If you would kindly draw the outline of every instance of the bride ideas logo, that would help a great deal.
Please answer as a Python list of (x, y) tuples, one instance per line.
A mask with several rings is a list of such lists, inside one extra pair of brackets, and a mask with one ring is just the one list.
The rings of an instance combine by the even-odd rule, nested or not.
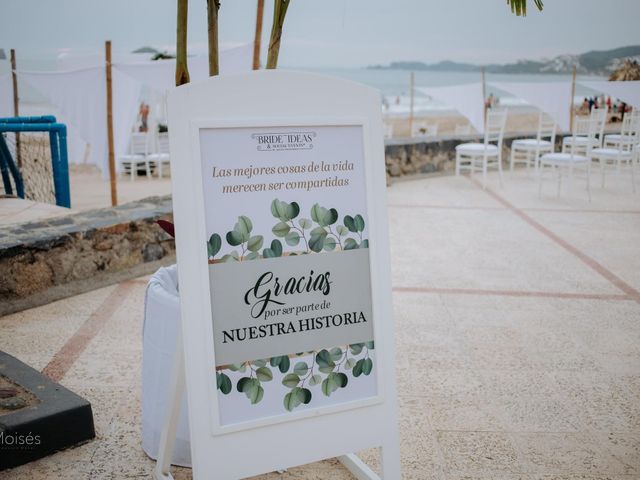
[(314, 148), (313, 141), (316, 137), (317, 133), (313, 131), (306, 131), (304, 132), (293, 132), (252, 134), (251, 137), (257, 143), (256, 147), (258, 151), (275, 151), (298, 150), (309, 150)]

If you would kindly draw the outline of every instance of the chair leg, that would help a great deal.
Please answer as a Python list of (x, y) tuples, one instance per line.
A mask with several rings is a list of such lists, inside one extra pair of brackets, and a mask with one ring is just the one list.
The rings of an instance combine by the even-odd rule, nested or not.
[(632, 158), (631, 161), (631, 171), (632, 185), (632, 189), (633, 193), (636, 193), (635, 171), (636, 167), (636, 160)]
[(130, 169), (131, 169), (131, 182), (135, 181), (135, 177), (137, 173), (137, 163), (134, 161), (132, 161)]
[(537, 175), (538, 175), (538, 198), (541, 199), (542, 179), (543, 174), (543, 170), (544, 166), (541, 164), (539, 167)]
[(561, 190), (561, 186), (562, 172), (560, 167), (558, 166), (556, 166), (552, 167), (556, 170), (557, 174), (557, 197), (560, 197)]
[(510, 156), (510, 173), (512, 174), (513, 172), (515, 156), (515, 147), (514, 149), (512, 145)]
[(483, 189), (486, 189), (487, 169), (487, 160), (485, 156), (483, 159), (483, 167), (482, 165), (483, 171), (482, 173), (483, 177), (482, 181), (483, 185)]
[(455, 170), (455, 175), (458, 176), (459, 176), (460, 172), (460, 156), (459, 152), (456, 151)]
[(147, 160), (145, 160), (145, 168), (148, 181), (149, 180), (151, 180), (151, 173), (150, 162)]
[(591, 174), (590, 172), (591, 168), (591, 164), (590, 160), (587, 164), (586, 172), (588, 200), (590, 204), (591, 202), (591, 196), (590, 181)]
[[(502, 163), (499, 159), (498, 163), (498, 167), (499, 177), (500, 187), (503, 188), (503, 176), (502, 167)], [(527, 164), (527, 171), (528, 169), (528, 162)]]

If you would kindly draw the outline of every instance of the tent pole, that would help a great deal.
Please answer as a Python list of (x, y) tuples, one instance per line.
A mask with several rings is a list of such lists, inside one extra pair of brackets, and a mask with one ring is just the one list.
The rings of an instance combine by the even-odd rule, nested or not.
[(257, 0), (257, 5), (256, 22), (254, 42), (253, 59), (253, 70), (258, 70), (260, 67), (260, 54), (261, 44), (262, 28), (263, 20), (264, 4), (264, 0)]
[[(113, 105), (112, 90), (112, 71), (111, 48), (111, 41), (105, 41), (105, 57), (106, 79), (107, 118), (108, 161), (110, 182), (111, 200), (112, 206), (117, 206), (118, 202), (117, 198), (116, 175), (114, 152), (114, 141), (112, 103)], [(132, 168), (135, 168), (135, 164), (132, 164)]]
[[(17, 117), (19, 116), (19, 103), (18, 86), (17, 79), (16, 60), (15, 49), (10, 49), (10, 56), (12, 76), (13, 94), (13, 98), (14, 116)], [(17, 165), (19, 169), (22, 167), (22, 161), (20, 143), (20, 136), (19, 132), (15, 132), (16, 149), (16, 153)]]
[(570, 105), (569, 103), (570, 109), (570, 132), (573, 132), (574, 116), (574, 102), (576, 86), (576, 66), (574, 63), (572, 71), (572, 83), (571, 92)]
[(410, 76), (410, 103), (409, 126), (409, 137), (413, 137), (414, 110), (414, 95), (415, 73), (411, 71)]

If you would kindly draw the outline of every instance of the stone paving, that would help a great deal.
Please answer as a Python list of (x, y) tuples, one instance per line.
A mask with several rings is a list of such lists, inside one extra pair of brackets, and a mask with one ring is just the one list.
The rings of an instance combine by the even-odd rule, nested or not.
[[(535, 181), (523, 171), (505, 177), (505, 187), (500, 189), (495, 174), (484, 191), (475, 180), (464, 177), (440, 177), (397, 183), (388, 189), (396, 333), (398, 390), (403, 478), (413, 480), (554, 480), (640, 480), (640, 195), (632, 195), (629, 178), (612, 178), (607, 189), (594, 188), (591, 204), (579, 182), (557, 199), (553, 182), (547, 182), (539, 200)], [(140, 278), (0, 318), (2, 348), (92, 401), (98, 437), (94, 441), (1, 474), (4, 480), (53, 478), (82, 479), (149, 477), (153, 464), (140, 449), (140, 377), (143, 300), (146, 279)], [(258, 479), (346, 480), (353, 477), (335, 460), (290, 469), (287, 473), (262, 475)], [(175, 478), (191, 478), (190, 469), (177, 468)], [(375, 467), (376, 453), (368, 450), (363, 457)], [(238, 452), (237, 461), (247, 461), (246, 452)]]

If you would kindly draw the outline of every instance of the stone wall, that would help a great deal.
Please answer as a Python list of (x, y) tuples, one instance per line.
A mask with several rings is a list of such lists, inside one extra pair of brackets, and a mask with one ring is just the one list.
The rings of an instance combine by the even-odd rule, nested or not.
[(149, 198), (117, 207), (89, 211), (43, 221), (20, 224), (4, 227), (0, 233), (0, 315), (46, 303), (54, 300), (153, 272), (161, 266), (175, 262), (175, 248), (173, 239), (161, 230), (155, 222), (159, 218), (172, 219), (171, 196)]
[[(455, 171), (455, 147), (459, 144), (467, 142), (483, 142), (483, 137), (472, 135), (459, 136), (442, 136), (422, 141), (415, 139), (391, 139), (385, 141), (385, 157), (388, 180), (408, 175), (425, 174), (438, 172), (443, 173)], [(520, 138), (536, 138), (536, 132), (505, 135), (503, 143), (503, 159), (504, 165), (508, 165), (510, 154), (510, 146), (513, 140)], [(558, 135), (556, 139), (556, 151), (560, 149), (562, 136)]]

